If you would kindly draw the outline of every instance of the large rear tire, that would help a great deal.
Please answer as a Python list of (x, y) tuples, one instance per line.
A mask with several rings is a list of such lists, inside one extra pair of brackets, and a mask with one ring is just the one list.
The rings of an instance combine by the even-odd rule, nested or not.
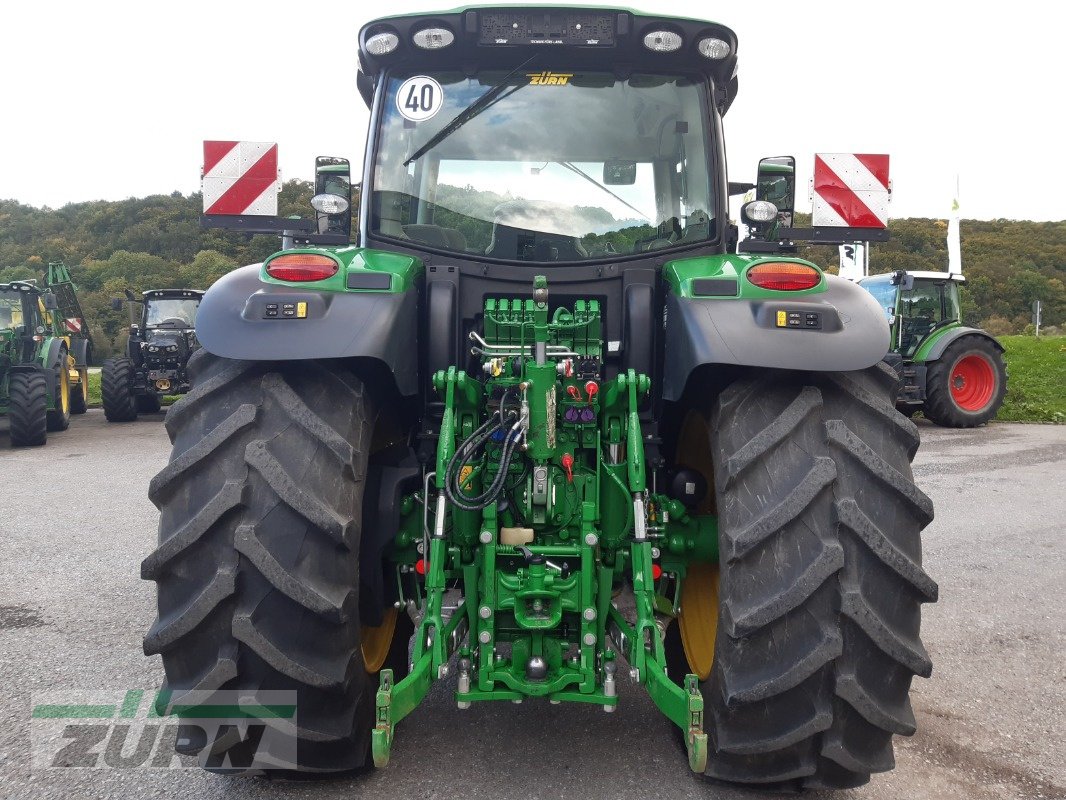
[(933, 518), (932, 503), (913, 483), (910, 464), (919, 443), (916, 427), (893, 408), (896, 374), (880, 364), (864, 372), (831, 374), (769, 372), (731, 385), (719, 397), (711, 415), (711, 441), (720, 529), (719, 613), (713, 665), (701, 687), (706, 701), (711, 750), (706, 775), (724, 781), (792, 788), (846, 788), (866, 783), (871, 773), (893, 768), (892, 734), (913, 735), (915, 723), (908, 696), (913, 675), (929, 676), (932, 663), (919, 639), (920, 604), (936, 600), (938, 588), (921, 568), (920, 530)]
[(1005, 397), (1007, 379), (1006, 366), (1001, 352), (989, 337), (981, 335), (968, 335), (959, 338), (947, 347), (940, 358), (928, 365), (926, 399), (923, 410), (925, 416), (936, 424), (944, 427), (967, 428), (985, 424), (996, 415)]
[[(293, 690), (297, 697), (296, 764), (286, 768), (302, 772), (339, 772), (368, 768), (377, 677), (365, 670), (358, 607), (360, 546), (364, 481), (376, 419), (374, 406), (362, 382), (340, 363), (290, 362), (281, 365), (225, 360), (200, 351), (192, 357), (193, 388), (169, 410), (165, 424), (174, 446), (170, 464), (152, 480), (149, 495), (160, 511), (159, 546), (142, 564), (142, 577), (157, 581), (159, 618), (143, 642), (146, 654), (161, 653), (169, 690), (178, 698), (188, 690)], [(404, 613), (383, 664), (404, 673), (411, 626)], [(200, 741), (182, 752), (199, 752), (206, 744)]]
[(104, 362), (101, 373), (101, 382), (102, 402), (107, 422), (123, 422), (136, 421), (138, 412), (135, 395), (132, 390), (132, 383), (134, 368), (131, 359), (124, 357), (118, 357)]
[(79, 381), (77, 385), (71, 387), (70, 396), (70, 414), (83, 414), (87, 412), (88, 408), (88, 367), (78, 367)]
[(8, 411), (10, 440), (13, 446), (40, 446), (47, 443), (47, 378), (42, 371), (18, 371), (11, 374), (9, 380), (9, 404)]

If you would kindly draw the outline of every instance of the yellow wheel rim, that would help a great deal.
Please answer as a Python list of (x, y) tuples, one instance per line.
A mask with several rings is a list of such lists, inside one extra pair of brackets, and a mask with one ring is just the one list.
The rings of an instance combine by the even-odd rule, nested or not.
[(88, 369), (83, 369), (79, 371), (79, 390), (82, 396), (83, 404), (87, 404), (88, 398)]
[[(709, 677), (713, 664), (719, 613), (719, 568), (717, 564), (701, 563), (690, 565), (682, 585), (679, 616), (677, 622), (689, 669), (703, 681)], [(699, 515), (716, 513), (714, 471), (710, 447), (709, 427), (706, 418), (698, 411), (690, 410), (683, 421), (678, 437), (675, 462), (700, 472), (707, 482), (708, 492), (694, 512)]]
[(703, 681), (709, 677), (713, 664), (719, 613), (719, 568), (717, 564), (701, 563), (690, 565), (682, 585), (678, 623), (683, 647), (690, 670)]
[(361, 646), (366, 672), (371, 673), (377, 673), (385, 663), (391, 647), (397, 621), (398, 610), (390, 607), (385, 613), (382, 625), (375, 627), (363, 626), (361, 630)]
[(65, 363), (60, 371), (60, 399), (59, 406), (61, 411), (64, 416), (68, 415), (70, 402), (70, 382), (69, 373)]

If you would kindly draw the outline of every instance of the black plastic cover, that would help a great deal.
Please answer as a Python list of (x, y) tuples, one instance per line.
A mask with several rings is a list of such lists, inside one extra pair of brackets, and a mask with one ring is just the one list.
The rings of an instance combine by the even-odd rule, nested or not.
[[(883, 310), (870, 293), (849, 281), (827, 274), (828, 291), (815, 295), (804, 295), (791, 302), (784, 292), (781, 299), (752, 301), (736, 300), (686, 299), (669, 293), (666, 303), (666, 354), (663, 390), (663, 399), (675, 401), (681, 398), (690, 374), (704, 364), (721, 364), (812, 371), (847, 371), (865, 369), (883, 359), (889, 348), (889, 330)], [(820, 330), (795, 329), (776, 326), (776, 311), (783, 309), (819, 314)]]
[[(380, 293), (366, 294), (312, 291), (293, 286), (263, 283), (259, 278), (260, 264), (236, 269), (217, 281), (206, 293), (197, 313), (196, 334), (202, 346), (215, 355), (231, 359), (272, 361), (335, 358), (369, 358), (383, 363), (393, 374), (398, 391), (406, 397), (418, 392), (418, 297), (415, 291), (394, 294)], [(307, 315), (303, 318), (264, 318), (267, 303), (307, 303)]]

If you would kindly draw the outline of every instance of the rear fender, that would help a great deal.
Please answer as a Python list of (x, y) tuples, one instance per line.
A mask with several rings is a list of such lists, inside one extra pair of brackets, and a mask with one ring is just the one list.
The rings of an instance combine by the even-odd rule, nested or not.
[(914, 361), (922, 363), (939, 360), (948, 346), (957, 340), (965, 336), (977, 336), (987, 340), (1001, 353), (1005, 352), (1003, 346), (992, 336), (983, 330), (964, 326), (958, 326), (947, 330), (941, 335), (929, 342), (923, 343), (914, 356)]
[[(197, 312), (196, 335), (202, 347), (216, 356), (241, 360), (268, 361), (363, 358), (382, 363), (393, 376), (399, 393), (405, 396), (416, 395), (418, 388), (418, 297), (416, 288), (394, 293), (376, 292), (372, 293), (321, 291), (290, 284), (270, 283), (261, 280), (259, 264), (234, 270), (215, 283), (205, 294)], [(286, 304), (296, 305), (306, 302), (306, 318), (281, 317), (280, 312)], [(277, 306), (279, 317), (268, 316), (268, 306)]]
[[(870, 293), (851, 282), (831, 275), (824, 275), (824, 284), (809, 292), (761, 291), (759, 297), (745, 298), (743, 285), (734, 297), (693, 297), (690, 292), (668, 292), (665, 309), (665, 345), (664, 400), (679, 401), (692, 372), (705, 365), (728, 365), (822, 372), (862, 370), (881, 361), (889, 350), (890, 332), (882, 309)], [(794, 314), (799, 314), (799, 327), (788, 326), (787, 319)], [(807, 326), (808, 315), (816, 315), (817, 326)], [(786, 326), (778, 326), (780, 312), (786, 314)], [(738, 282), (746, 264), (736, 264)]]

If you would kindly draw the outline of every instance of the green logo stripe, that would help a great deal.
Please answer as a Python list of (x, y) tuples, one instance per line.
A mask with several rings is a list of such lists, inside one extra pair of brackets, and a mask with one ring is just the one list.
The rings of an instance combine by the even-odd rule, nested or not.
[(34, 707), (31, 717), (37, 719), (76, 719), (99, 718), (110, 718), (115, 716), (116, 710), (116, 705), (96, 705), (76, 704), (62, 705), (42, 704)]
[(294, 718), (296, 709), (296, 705), (223, 705), (204, 704), (200, 705), (174, 705), (172, 711), (173, 715), (187, 719), (268, 719), (272, 718), (283, 719)]

